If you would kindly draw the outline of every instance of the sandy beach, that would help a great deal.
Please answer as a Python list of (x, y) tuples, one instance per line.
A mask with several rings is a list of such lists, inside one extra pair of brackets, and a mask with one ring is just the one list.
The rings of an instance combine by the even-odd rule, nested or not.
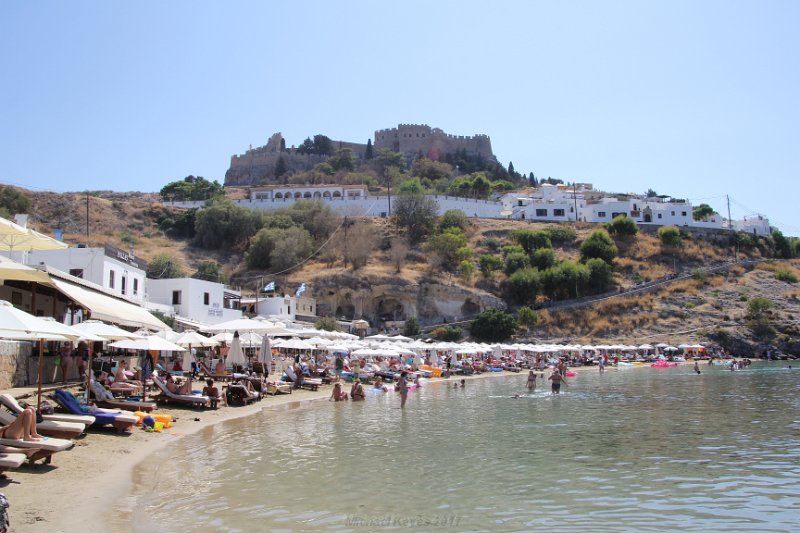
[[(0, 481), (0, 492), (4, 493), (11, 503), (10, 516), (13, 531), (38, 533), (71, 532), (79, 530), (102, 531), (105, 526), (104, 518), (114, 504), (129, 494), (132, 485), (134, 468), (159, 449), (209, 426), (242, 417), (246, 417), (263, 410), (286, 408), (289, 404), (301, 403), (306, 407), (317, 401), (328, 400), (332, 386), (323, 386), (318, 391), (296, 390), (291, 394), (268, 396), (248, 406), (232, 407), (223, 406), (216, 410), (203, 410), (161, 405), (155, 413), (172, 415), (175, 422), (171, 428), (159, 433), (149, 433), (135, 427), (130, 433), (119, 434), (110, 429), (93, 430), (76, 441), (73, 449), (55, 454), (51, 465), (24, 466), (6, 473), (7, 479)], [(517, 375), (521, 381), (527, 373), (488, 372), (478, 375), (463, 377), (468, 381), (499, 376)], [(597, 368), (584, 367), (570, 370), (591, 371)]]

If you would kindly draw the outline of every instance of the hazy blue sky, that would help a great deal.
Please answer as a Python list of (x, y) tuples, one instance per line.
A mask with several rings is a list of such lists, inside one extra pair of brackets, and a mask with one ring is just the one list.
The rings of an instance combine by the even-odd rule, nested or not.
[(192, 173), (222, 182), (231, 156), (265, 143), (271, 134), (280, 130), (290, 146), (320, 132), (336, 140), (366, 141), (376, 130), (402, 123), (425, 123), (456, 135), (489, 134), (498, 159), (522, 172), (590, 183), (605, 191), (642, 193), (647, 189), (710, 204), (726, 216), (725, 194), (730, 194), (733, 218), (762, 212), (787, 234), (800, 235), (796, 212), (800, 163), (799, 79), (800, 1), (741, 1), (564, 1), (308, 1), (302, 2), (86, 2), (8, 1), (0, 3), (0, 182), (58, 191), (102, 189), (152, 191)]

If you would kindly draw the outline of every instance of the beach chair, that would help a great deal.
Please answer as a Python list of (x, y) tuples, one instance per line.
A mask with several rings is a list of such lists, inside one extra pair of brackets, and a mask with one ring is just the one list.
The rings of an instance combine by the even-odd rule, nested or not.
[[(88, 415), (80, 415), (60, 413), (55, 413), (53, 414), (43, 414), (42, 416), (44, 420), (51, 420), (65, 422), (73, 422), (83, 424), (86, 426), (90, 426), (95, 422), (95, 417)], [(18, 400), (9, 394), (4, 393), (0, 395), (0, 403), (17, 416), (23, 412), (23, 407)]]
[(0, 478), (5, 478), (5, 472), (11, 469), (19, 468), (29, 457), (23, 453), (0, 453)]
[(215, 381), (228, 382), (233, 376), (227, 372), (223, 374), (219, 374), (212, 372), (204, 362), (199, 362), (198, 367), (202, 376), (207, 379), (208, 378), (214, 379)]
[(158, 376), (153, 376), (153, 382), (160, 391), (160, 395), (155, 399), (158, 401), (171, 402), (179, 404), (188, 405), (192, 407), (207, 407), (210, 402), (209, 396), (199, 395), (180, 395), (169, 391), (165, 383)]
[(129, 430), (137, 423), (138, 417), (132, 414), (119, 411), (106, 409), (93, 406), (87, 406), (81, 405), (77, 398), (70, 392), (64, 389), (57, 389), (53, 395), (53, 399), (64, 409), (68, 412), (74, 414), (90, 414), (95, 417), (95, 421), (91, 427), (96, 428), (108, 425), (113, 426), (119, 433)]
[[(67, 439), (76, 438), (85, 432), (86, 426), (85, 424), (73, 422), (64, 422), (52, 420), (45, 420), (36, 424), (36, 431), (43, 435)], [(16, 414), (10, 412), (5, 410), (0, 410), (0, 425), (6, 426), (12, 423), (16, 418)]]
[(155, 402), (136, 401), (119, 399), (113, 397), (112, 391), (111, 391), (95, 380), (91, 380), (91, 393), (97, 406), (102, 408), (133, 411), (151, 412), (158, 407)]
[(249, 403), (259, 400), (261, 398), (256, 394), (251, 394), (245, 385), (234, 383), (226, 386), (225, 398), (227, 405), (246, 405)]
[(24, 450), (30, 464), (34, 464), (38, 460), (43, 459), (44, 464), (50, 464), (54, 453), (67, 450), (73, 447), (74, 443), (70, 440), (54, 438), (47, 438), (37, 441), (25, 441), (21, 439), (13, 439), (4, 437), (0, 439), (0, 452), (7, 453), (20, 449)]
[(316, 391), (322, 383), (322, 379), (301, 377), (298, 385), (298, 379), (292, 367), (288, 366), (284, 371), (285, 375), (288, 379), (289, 382), (293, 383), (296, 388), (304, 388), (308, 390)]
[(283, 394), (292, 394), (292, 384), (285, 382), (267, 382), (265, 385), (265, 393), (270, 395)]

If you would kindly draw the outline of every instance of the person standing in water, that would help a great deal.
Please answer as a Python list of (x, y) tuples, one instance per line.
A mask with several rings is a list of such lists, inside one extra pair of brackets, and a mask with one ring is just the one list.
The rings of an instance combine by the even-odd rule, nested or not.
[(537, 377), (534, 370), (530, 370), (527, 379), (526, 387), (529, 394), (535, 392), (536, 385), (536, 381)]
[(605, 369), (605, 361), (603, 356), (601, 355), (598, 360), (598, 365), (599, 373), (604, 373)]
[(696, 374), (700, 374), (701, 373), (698, 362), (696, 361), (695, 360), (693, 369)]
[(552, 381), (551, 390), (551, 394), (560, 394), (561, 383), (566, 383), (566, 379), (561, 374), (556, 367), (551, 374), (548, 379)]
[(401, 374), (396, 386), (396, 389), (400, 395), (401, 399), (401, 408), (403, 408), (406, 402), (408, 393), (408, 386), (406, 378), (407, 372), (403, 371)]

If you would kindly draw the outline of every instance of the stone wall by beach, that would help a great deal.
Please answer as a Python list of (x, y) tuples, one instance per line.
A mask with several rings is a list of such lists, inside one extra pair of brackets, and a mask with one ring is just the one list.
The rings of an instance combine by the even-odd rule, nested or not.
[(29, 365), (32, 347), (31, 343), (26, 342), (4, 341), (0, 341), (0, 389), (8, 389), (14, 387), (27, 385), (28, 363)]

